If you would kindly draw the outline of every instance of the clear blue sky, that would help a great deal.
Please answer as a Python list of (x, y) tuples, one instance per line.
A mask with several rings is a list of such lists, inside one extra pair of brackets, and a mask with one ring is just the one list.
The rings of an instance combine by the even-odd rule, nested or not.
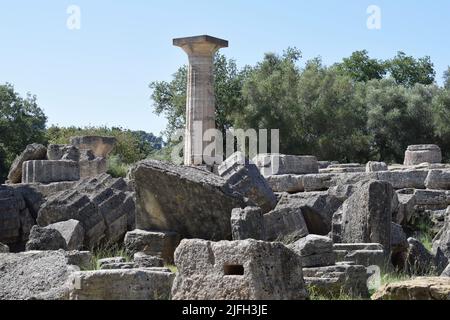
[[(0, 83), (11, 82), (22, 95), (29, 91), (37, 95), (39, 104), (48, 116), (49, 124), (70, 125), (105, 125), (144, 130), (158, 134), (165, 126), (165, 120), (152, 114), (148, 83), (153, 80), (167, 80), (187, 59), (181, 49), (172, 46), (172, 38), (202, 34), (208, 34), (230, 40), (230, 48), (221, 51), (229, 57), (236, 59), (239, 65), (252, 64), (260, 60), (265, 52), (281, 52), (289, 46), (296, 46), (302, 51), (305, 60), (320, 55), (325, 64), (332, 64), (351, 54), (354, 50), (367, 49), (371, 56), (382, 59), (393, 57), (399, 49), (414, 56), (430, 55), (437, 69), (438, 83), (450, 62), (450, 0), (419, 1), (415, 0), (327, 0), (304, 1), (294, 0), (278, 1), (270, 0), (127, 0), (74, 0), (70, 1), (54, 0), (27, 1), (23, 0), (0, 0)], [(382, 30), (370, 30), (366, 27), (367, 15), (366, 10), (369, 5), (377, 5), (381, 8)], [(81, 30), (70, 31), (66, 26), (68, 5), (78, 5), (81, 10)]]

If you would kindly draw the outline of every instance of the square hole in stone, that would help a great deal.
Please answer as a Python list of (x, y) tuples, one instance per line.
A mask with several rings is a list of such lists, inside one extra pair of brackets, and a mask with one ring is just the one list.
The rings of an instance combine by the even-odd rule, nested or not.
[(244, 267), (243, 265), (233, 264), (227, 264), (225, 265), (224, 266), (224, 275), (240, 275), (240, 276), (244, 275)]

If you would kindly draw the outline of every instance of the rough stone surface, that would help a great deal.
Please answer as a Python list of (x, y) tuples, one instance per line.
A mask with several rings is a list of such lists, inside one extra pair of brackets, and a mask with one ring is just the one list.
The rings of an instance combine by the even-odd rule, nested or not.
[(92, 248), (98, 245), (103, 241), (113, 243), (122, 240), (127, 231), (129, 211), (135, 211), (134, 202), (127, 200), (130, 193), (126, 182), (121, 178), (115, 179), (106, 174), (98, 176), (84, 179), (79, 182), (69, 190), (64, 191), (51, 195), (43, 205), (39, 211), (37, 221), (40, 226), (45, 226), (55, 223), (72, 219), (80, 221), (85, 231), (84, 240), (84, 246), (87, 248)]
[(59, 251), (35, 251), (13, 254), (0, 254), (0, 300), (26, 300), (31, 299), (58, 300), (67, 298), (68, 289), (67, 282), (70, 275), (75, 269), (67, 264), (67, 260), (65, 252), (61, 250)]
[(138, 267), (142, 268), (157, 267), (163, 267), (164, 265), (164, 261), (162, 258), (154, 256), (149, 255), (143, 252), (138, 252), (134, 254), (133, 258), (134, 264)]
[(401, 225), (392, 222), (391, 235), (391, 260), (393, 265), (401, 270), (404, 268), (408, 253), (409, 248), (409, 244), (405, 233)]
[(316, 157), (312, 156), (299, 156), (293, 155), (271, 154), (258, 154), (253, 160), (263, 176), (279, 175), (290, 174), (302, 174), (319, 173), (319, 165)]
[(232, 209), (246, 206), (243, 196), (231, 189), (224, 178), (194, 167), (178, 166), (154, 160), (145, 160), (137, 164), (130, 172), (130, 177), (134, 182), (136, 193), (136, 227), (143, 230), (172, 231), (179, 233), (184, 238), (220, 239), (231, 239), (231, 228), (230, 221)]
[(73, 273), (70, 278), (69, 297), (70, 300), (166, 300), (170, 298), (170, 291), (174, 277), (173, 273), (162, 270), (158, 271), (147, 269), (131, 269), (127, 270), (121, 269), (115, 270), (106, 270), (79, 272)]
[(105, 265), (114, 264), (125, 263), (126, 261), (127, 260), (123, 257), (111, 257), (107, 258), (103, 258), (98, 260), (97, 263), (100, 268), (101, 268)]
[(412, 193), (409, 194), (398, 191), (397, 194), (398, 200), (398, 204), (397, 209), (393, 214), (393, 221), (401, 225), (407, 224), (410, 220), (414, 213), (416, 201), (415, 203), (415, 195)]
[(32, 144), (27, 146), (25, 150), (15, 159), (11, 167), (7, 178), (9, 182), (13, 184), (21, 182), (22, 178), (22, 164), (27, 161), (34, 160), (44, 160), (46, 157), (47, 150), (45, 146), (38, 144)]
[(421, 277), (410, 280), (387, 284), (379, 289), (372, 297), (373, 300), (450, 300), (450, 278), (440, 277)]
[(386, 259), (383, 246), (377, 243), (337, 243), (332, 246), (337, 256), (337, 261), (342, 262), (351, 262), (357, 265), (362, 265), (366, 267), (372, 266), (376, 265), (383, 269), (386, 265)]
[(345, 263), (340, 263), (336, 265), (312, 268), (303, 268), (304, 279), (309, 289), (319, 294), (331, 297), (335, 297), (339, 296), (343, 293), (356, 297), (367, 298), (369, 294), (367, 285), (368, 275), (364, 266), (358, 265), (353, 265)]
[(262, 212), (259, 207), (246, 207), (245, 209), (237, 208), (232, 210), (231, 220), (232, 236), (233, 240), (243, 240), (250, 239), (261, 240), (265, 240), (265, 230), (264, 217)]
[(129, 255), (132, 255), (138, 252), (142, 252), (148, 255), (155, 256), (161, 258), (168, 263), (173, 263), (174, 259), (174, 252), (180, 241), (180, 238), (178, 234), (173, 232), (151, 232), (137, 229), (126, 233), (125, 237), (124, 244)]
[(65, 252), (67, 261), (67, 264), (72, 265), (78, 266), (80, 269), (85, 270), (90, 269), (92, 266), (93, 260), (93, 256), (91, 252), (89, 251), (82, 251), (72, 250), (74, 251), (69, 251)]
[(9, 247), (6, 245), (2, 243), (0, 243), (0, 253), (9, 253)]
[(98, 175), (102, 174), (107, 172), (107, 162), (106, 158), (96, 158), (92, 160), (82, 160), (79, 162), (80, 170), (80, 178), (92, 177)]
[(74, 161), (68, 160), (50, 161), (52, 160), (33, 160), (24, 162), (22, 168), (22, 183), (48, 183), (64, 181), (75, 181), (80, 179), (80, 170), (79, 163)]
[(81, 136), (79, 137), (72, 137), (70, 140), (70, 144), (80, 149), (87, 149), (92, 151), (96, 157), (106, 158), (109, 154), (114, 148), (117, 142), (117, 139), (113, 137), (89, 136)]
[(342, 203), (339, 199), (332, 195), (325, 193), (317, 192), (315, 193), (300, 193), (292, 195), (283, 195), (277, 205), (276, 209), (289, 208), (295, 209), (301, 211), (307, 226), (309, 233), (320, 235), (327, 235), (331, 230), (332, 218), (334, 213), (338, 210)]
[(434, 267), (434, 258), (432, 254), (427, 250), (421, 242), (416, 239), (412, 238), (408, 238), (409, 250), (408, 250), (406, 270), (410, 273), (416, 275), (425, 275), (430, 274)]
[(264, 215), (264, 221), (266, 240), (269, 241), (281, 241), (289, 243), (297, 240), (309, 234), (307, 226), (301, 210), (302, 209), (290, 207), (280, 207)]
[(371, 161), (367, 163), (366, 168), (366, 172), (373, 172), (384, 171), (388, 171), (388, 167), (386, 163), (384, 162), (377, 162)]
[(417, 189), (425, 189), (425, 181), (428, 174), (428, 170), (403, 170), (401, 171), (387, 171), (377, 172), (377, 179), (388, 182), (392, 185), (394, 189), (416, 188)]
[(67, 246), (67, 250), (79, 250), (83, 248), (84, 242), (84, 236), (85, 232), (84, 229), (79, 221), (71, 219), (66, 221), (51, 224), (46, 227), (48, 229), (54, 229), (58, 231), (63, 237), (66, 242)]
[(218, 172), (220, 176), (227, 180), (227, 183), (236, 191), (248, 198), (266, 213), (273, 209), (277, 205), (276, 197), (269, 185), (259, 171), (255, 164), (248, 160), (242, 152), (236, 152), (222, 163), (218, 168)]
[(389, 183), (382, 181), (376, 181), (372, 180), (362, 184), (356, 192), (348, 199), (344, 203), (340, 209), (333, 215), (333, 241), (337, 243), (380, 243), (384, 248), (386, 255), (389, 255), (391, 248), (391, 222), (392, 218), (391, 205), (394, 191)]
[(425, 184), (425, 185), (427, 189), (439, 189), (450, 190), (450, 170), (430, 170), (426, 179)]
[(80, 152), (78, 148), (74, 146), (70, 145), (64, 145), (50, 144), (47, 148), (47, 160), (69, 160), (78, 162), (80, 159)]
[(52, 229), (43, 228), (36, 225), (31, 229), (31, 231), (28, 242), (26, 244), (26, 250), (29, 251), (35, 250), (46, 251), (52, 251), (62, 249), (67, 251), (67, 245), (65, 240), (62, 236), (58, 230)]
[(295, 193), (304, 191), (303, 181), (302, 176), (296, 175), (274, 175), (266, 177), (267, 182), (274, 192), (284, 192)]
[(303, 300), (308, 296), (304, 286), (301, 263), (301, 257), (280, 243), (272, 243), (253, 240), (235, 241), (231, 242), (223, 241), (217, 243), (201, 240), (183, 240), (175, 252), (175, 260), (178, 270), (172, 289), (172, 298), (176, 300), (292, 300)]
[(302, 267), (316, 267), (334, 265), (336, 260), (336, 253), (333, 252), (333, 244), (331, 239), (327, 237), (315, 235), (309, 235), (301, 239), (288, 246), (291, 249), (302, 257)]
[(408, 147), (405, 153), (404, 165), (409, 166), (418, 165), (422, 163), (442, 163), (442, 156), (441, 149), (436, 145), (413, 145)]
[(442, 273), (441, 276), (442, 277), (450, 277), (450, 264), (449, 264)]

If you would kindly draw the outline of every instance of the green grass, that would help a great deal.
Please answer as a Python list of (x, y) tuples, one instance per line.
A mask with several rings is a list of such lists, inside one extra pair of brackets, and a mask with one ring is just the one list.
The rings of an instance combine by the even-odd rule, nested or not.
[(107, 163), (108, 168), (107, 173), (111, 175), (112, 177), (117, 178), (121, 178), (119, 177), (125, 178), (127, 175), (130, 166), (122, 162), (118, 156), (111, 156), (108, 160), (108, 165)]
[(421, 233), (418, 239), (424, 246), (427, 250), (431, 252), (432, 250), (433, 242), (433, 238), (431, 234), (429, 233)]
[(100, 259), (117, 257), (121, 257), (125, 258), (126, 262), (130, 262), (132, 261), (132, 257), (128, 255), (124, 247), (119, 245), (108, 245), (110, 246), (105, 246), (98, 248), (93, 251), (93, 258), (91, 262), (91, 266), (90, 270), (98, 270), (100, 269), (99, 262), (98, 262)]
[(178, 270), (176, 266), (174, 265), (165, 265), (166, 269), (167, 267), (171, 272), (176, 273), (177, 273)]

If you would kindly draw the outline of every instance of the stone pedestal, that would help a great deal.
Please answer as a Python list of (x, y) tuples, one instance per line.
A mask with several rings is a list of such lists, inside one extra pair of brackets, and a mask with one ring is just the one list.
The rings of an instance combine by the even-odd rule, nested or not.
[(404, 166), (412, 166), (427, 162), (428, 163), (442, 163), (442, 156), (441, 149), (436, 145), (413, 145), (408, 147), (405, 153)]
[(221, 48), (228, 47), (228, 42), (224, 40), (205, 35), (192, 37), (174, 39), (173, 44), (183, 49), (188, 55), (189, 61), (187, 85), (186, 122), (184, 161), (185, 165), (203, 165), (203, 152), (205, 148), (209, 143), (203, 141), (203, 135), (209, 129), (215, 129), (215, 106), (214, 89), (213, 66), (213, 57), (216, 51)]

